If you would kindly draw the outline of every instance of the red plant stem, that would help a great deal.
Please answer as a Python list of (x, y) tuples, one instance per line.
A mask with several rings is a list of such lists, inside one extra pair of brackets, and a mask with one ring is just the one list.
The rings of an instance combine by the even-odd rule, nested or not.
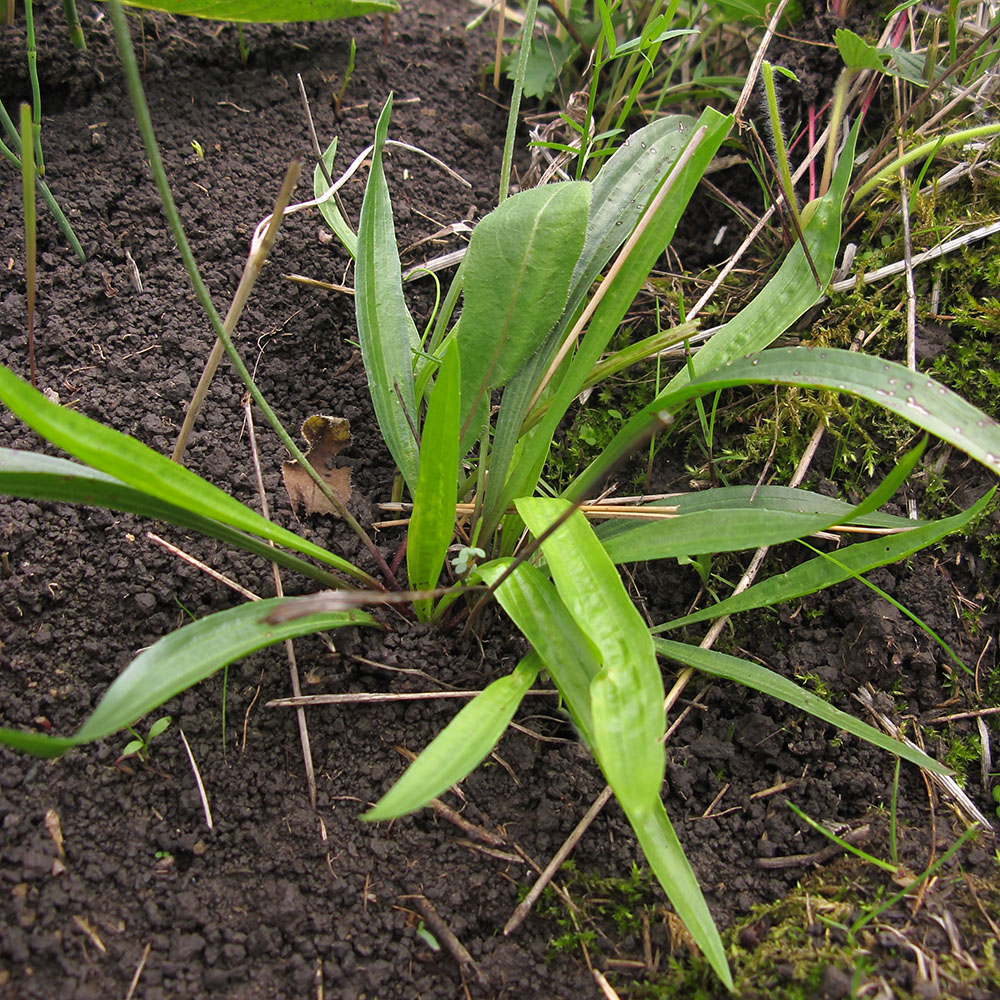
[[(816, 111), (814, 103), (810, 103), (808, 110), (808, 148), (810, 152), (814, 149), (816, 137)], [(809, 202), (815, 199), (817, 195), (816, 186), (816, 179), (815, 158), (809, 162)]]

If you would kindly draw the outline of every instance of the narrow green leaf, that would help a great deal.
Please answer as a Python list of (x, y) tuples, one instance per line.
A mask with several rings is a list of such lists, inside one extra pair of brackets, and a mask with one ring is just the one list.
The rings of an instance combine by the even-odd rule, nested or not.
[(272, 644), (309, 633), (351, 625), (379, 625), (370, 615), (360, 611), (310, 614), (272, 625), (265, 620), (275, 609), (310, 598), (273, 598), (243, 605), (208, 616), (171, 633), (143, 651), (112, 684), (94, 711), (74, 737), (60, 738), (0, 728), (0, 743), (41, 756), (57, 756), (73, 746), (101, 739), (124, 728), (176, 695), (209, 676), (226, 664)]
[(373, 14), (388, 14), (397, 12), (400, 6), (393, 0), (125, 0), (128, 6), (176, 15), (190, 16), (221, 21), (252, 23), (280, 23), (304, 21), (333, 20)]
[[(453, 341), (445, 354), (435, 382), (421, 436), (420, 461), (406, 548), (409, 585), (413, 590), (429, 590), (437, 585), (455, 528), (455, 518), (459, 459), (461, 370), (457, 346)], [(431, 598), (414, 602), (414, 607), (421, 620), (429, 618), (432, 605)]]
[(667, 520), (632, 522), (619, 532), (598, 533), (602, 543), (615, 564), (630, 562), (737, 551), (787, 542), (825, 529), (838, 522), (829, 513), (813, 514), (769, 509), (766, 504), (755, 504), (741, 509), (709, 509), (683, 514)]
[[(678, 502), (678, 516), (668, 520), (645, 522), (608, 522), (612, 527), (597, 533), (614, 563), (670, 557), (702, 555), (777, 544), (826, 529), (838, 523), (857, 523), (870, 517), (871, 512), (889, 500), (908, 476), (924, 451), (926, 438), (900, 459), (878, 487), (856, 507), (798, 490), (754, 489), (747, 496), (747, 487), (704, 491), (685, 504)], [(745, 503), (725, 507), (712, 502), (714, 494), (732, 498), (740, 493), (746, 497)], [(890, 519), (891, 525), (911, 530), (917, 523), (903, 518)], [(800, 493), (799, 510), (790, 509), (791, 494)], [(773, 497), (778, 501), (773, 505), (767, 502)]]
[(612, 458), (657, 412), (674, 412), (688, 400), (721, 389), (748, 384), (782, 384), (832, 390), (865, 399), (891, 411), (963, 451), (995, 473), (1000, 472), (1000, 424), (944, 386), (897, 363), (860, 353), (830, 348), (795, 347), (774, 349), (744, 356), (675, 389), (666, 389), (628, 421), (605, 450), (574, 482), (595, 480), (612, 467)]
[[(815, 211), (802, 231), (810, 254), (807, 258), (800, 241), (796, 243), (776, 273), (758, 295), (731, 320), (718, 329), (699, 349), (692, 359), (693, 369), (696, 375), (715, 369), (732, 359), (748, 352), (761, 350), (768, 346), (819, 300), (832, 276), (840, 243), (843, 202), (853, 166), (854, 151), (860, 125), (860, 117), (851, 131), (840, 157), (829, 191), (814, 203)], [(666, 391), (676, 389), (690, 380), (689, 370), (685, 366), (671, 380)], [(810, 258), (821, 281), (819, 286), (809, 262)]]
[(724, 947), (695, 875), (672, 826), (661, 801), (657, 799), (651, 811), (636, 815), (625, 810), (645, 856), (650, 866), (684, 924), (724, 985), (732, 992), (734, 986)]
[(413, 811), (420, 808), (471, 773), (492, 750), (508, 727), (518, 707), (537, 676), (541, 663), (537, 653), (530, 653), (518, 665), (512, 674), (494, 681), (459, 711), (455, 717), (432, 741), (410, 765), (401, 777), (373, 808), (362, 815), (363, 819), (371, 821), (387, 820)]
[[(357, 236), (341, 213), (335, 200), (329, 199), (318, 205), (321, 215), (353, 259), (357, 258)], [(328, 184), (321, 168), (318, 163), (314, 169), (313, 180), (314, 198), (320, 198), (327, 192)], [(338, 146), (338, 140), (336, 136), (323, 154), (322, 160), (331, 176)]]
[(392, 106), (390, 94), (376, 125), (372, 164), (360, 215), (355, 284), (355, 306), (360, 344), (375, 413), (385, 442), (411, 491), (416, 488), (419, 459), (418, 448), (410, 422), (415, 426), (418, 420), (413, 377), (413, 352), (419, 349), (419, 336), (403, 296), (401, 270), (395, 237), (390, 199), (383, 166), (382, 153), (387, 134)]
[(489, 389), (506, 384), (539, 347), (564, 310), (571, 277), (584, 243), (590, 197), (589, 182), (563, 182), (526, 190), (506, 199), (478, 224), (469, 242), (464, 264), (464, 305), (457, 336), (461, 357), (463, 418), (469, 415)]
[(980, 514), (995, 494), (995, 489), (990, 491), (965, 512), (945, 519), (921, 524), (907, 532), (855, 544), (836, 551), (836, 560), (843, 568), (822, 557), (815, 558), (752, 586), (743, 592), (699, 611), (656, 627), (653, 632), (667, 631), (691, 624), (762, 607), (770, 607), (827, 588), (850, 578), (852, 573), (860, 574), (880, 566), (895, 563), (935, 543), (952, 532), (958, 530)]
[[(665, 767), (665, 749), (660, 741), (664, 731), (663, 685), (651, 638), (641, 616), (630, 599), (615, 568), (584, 517), (578, 510), (540, 545), (562, 602), (597, 649), (602, 668), (591, 684), (591, 709), (595, 740), (594, 751), (609, 782), (623, 806), (636, 813), (649, 809), (659, 798)], [(557, 498), (523, 498), (517, 501), (517, 511), (535, 537), (541, 536), (570, 505)]]
[(695, 125), (695, 119), (685, 115), (671, 115), (655, 120), (629, 136), (603, 165), (593, 183), (584, 246), (574, 269), (564, 329), (598, 276), (631, 233), (659, 184), (686, 144)]
[[(588, 747), (593, 748), (595, 744), (590, 704), (590, 685), (601, 669), (594, 647), (573, 618), (549, 580), (535, 567), (524, 562), (496, 589), (497, 600), (541, 658), (565, 705)], [(508, 567), (512, 560), (502, 558), (479, 567), (476, 573), (488, 584), (493, 584)]]
[(193, 530), (231, 544), (334, 589), (344, 586), (343, 581), (284, 550), (213, 519), (192, 512), (130, 487), (105, 474), (63, 459), (36, 453), (0, 448), (0, 494), (18, 497), (100, 507), (141, 515)]
[(757, 664), (715, 651), (663, 639), (654, 639), (658, 653), (686, 666), (692, 667), (710, 675), (730, 680), (780, 700), (840, 729), (928, 770), (945, 775), (952, 774), (948, 768), (919, 751), (909, 747), (848, 714), (837, 709), (828, 702), (773, 671)]
[(85, 463), (142, 493), (200, 516), (209, 518), (310, 556), (355, 578), (368, 580), (367, 575), (340, 557), (274, 524), (184, 467), (173, 462), (134, 439), (70, 409), (52, 403), (0, 364), (0, 401), (43, 437)]

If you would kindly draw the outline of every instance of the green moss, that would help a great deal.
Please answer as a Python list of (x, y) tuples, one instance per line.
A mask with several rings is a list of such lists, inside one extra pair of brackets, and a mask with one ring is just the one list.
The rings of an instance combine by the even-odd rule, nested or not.
[[(967, 885), (971, 882), (979, 902), (990, 913), (1000, 904), (1000, 890), (996, 885), (958, 872), (940, 877), (938, 890), (945, 893), (962, 942), (975, 952), (976, 972), (952, 954), (946, 941), (934, 952), (926, 930), (891, 920), (884, 926), (870, 924), (852, 935), (849, 929), (859, 917), (898, 889), (885, 874), (854, 857), (842, 857), (829, 867), (809, 875), (784, 899), (754, 908), (752, 913), (722, 933), (736, 985), (734, 994), (727, 993), (699, 954), (690, 954), (683, 948), (659, 956), (657, 973), (648, 976), (637, 971), (643, 960), (636, 933), (643, 915), (655, 928), (666, 916), (650, 878), (635, 867), (629, 879), (594, 878), (564, 867), (562, 881), (579, 909), (578, 924), (584, 931), (560, 929), (550, 943), (551, 954), (561, 954), (585, 941), (594, 965), (603, 969), (623, 1000), (728, 1000), (732, 995), (744, 1000), (808, 1000), (822, 994), (827, 984), (853, 995), (869, 995), (889, 968), (897, 1000), (919, 1000), (921, 983), (908, 984), (899, 974), (900, 962), (914, 967), (912, 943), (937, 965), (942, 1000), (967, 996), (969, 985), (1000, 990), (1000, 970), (996, 944)], [(547, 890), (538, 913), (562, 928), (572, 923), (555, 894)], [(621, 921), (623, 943), (606, 936), (616, 924), (614, 912), (627, 912)], [(614, 960), (635, 966), (636, 974), (614, 971)], [(586, 932), (604, 926), (605, 933)]]

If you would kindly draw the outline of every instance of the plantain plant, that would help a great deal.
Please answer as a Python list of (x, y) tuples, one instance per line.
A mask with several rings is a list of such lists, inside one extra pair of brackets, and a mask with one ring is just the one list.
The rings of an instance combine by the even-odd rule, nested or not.
[[(852, 130), (827, 192), (804, 214), (803, 243), (796, 244), (758, 297), (720, 329), (648, 406), (630, 416), (608, 448), (557, 497), (542, 496), (541, 478), (557, 426), (581, 390), (594, 382), (595, 367), (677, 225), (685, 206), (733, 123), (709, 108), (696, 120), (680, 116), (656, 120), (628, 138), (591, 181), (566, 181), (512, 195), (477, 226), (431, 330), (422, 338), (406, 306), (382, 155), (390, 125), (391, 97), (378, 120), (356, 243), (356, 304), (358, 333), (378, 424), (413, 505), (406, 550), (409, 584), (413, 618), (474, 627), (478, 610), (492, 596), (533, 647), (510, 675), (496, 680), (460, 711), (364, 818), (381, 821), (421, 807), (474, 769), (500, 738), (538, 674), (545, 671), (624, 810), (653, 872), (723, 983), (733, 986), (720, 936), (660, 797), (665, 764), (662, 659), (752, 687), (933, 772), (947, 770), (932, 758), (877, 731), (765, 667), (663, 636), (683, 625), (797, 598), (911, 554), (971, 521), (988, 502), (991, 492), (963, 513), (940, 521), (917, 522), (878, 513), (920, 458), (922, 445), (913, 448), (870, 496), (853, 506), (800, 489), (726, 487), (642, 508), (645, 519), (611, 519), (595, 531), (579, 508), (626, 454), (670, 423), (687, 403), (724, 388), (756, 384), (818, 387), (876, 402), (957, 447), (994, 472), (1000, 469), (1000, 426), (949, 390), (893, 362), (835, 349), (766, 349), (819, 298), (832, 273), (858, 129)], [(325, 588), (318, 596), (260, 601), (208, 616), (156, 641), (126, 668), (76, 734), (64, 737), (0, 728), (0, 743), (47, 756), (118, 731), (222, 666), (261, 647), (314, 631), (380, 623), (359, 607), (386, 599), (385, 588), (359, 566), (266, 520), (210, 484), (130, 437), (47, 400), (9, 370), (0, 366), (0, 400), (30, 427), (80, 461), (0, 449), (0, 491), (15, 496), (82, 503), (135, 512), (203, 532), (301, 573)], [(697, 557), (793, 540), (840, 524), (890, 532), (815, 559), (686, 618), (648, 628), (625, 589), (616, 566), (629, 561)], [(137, 112), (168, 214), (179, 228), (144, 107), (137, 97)], [(111, 3), (128, 72), (134, 73), (119, 4)], [(653, 352), (694, 332), (689, 324), (646, 346)], [(464, 550), (453, 564), (447, 557), (457, 536)], [(210, 309), (219, 337), (228, 336)]]

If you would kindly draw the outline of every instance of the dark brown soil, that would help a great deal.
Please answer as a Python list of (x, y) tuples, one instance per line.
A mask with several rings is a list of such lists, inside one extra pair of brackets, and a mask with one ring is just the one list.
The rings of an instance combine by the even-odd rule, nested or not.
[[(499, 932), (533, 875), (524, 854), (543, 866), (602, 789), (599, 773), (548, 699), (528, 700), (518, 720), (535, 735), (513, 730), (449, 803), (500, 838), (500, 848), (484, 846), (428, 809), (390, 825), (367, 826), (357, 818), (405, 766), (397, 746), (419, 751), (455, 712), (447, 701), (311, 710), (309, 720), (318, 784), (318, 810), (310, 809), (293, 714), (263, 704), (288, 693), (288, 667), (279, 649), (240, 663), (166, 706), (175, 724), (154, 743), (150, 762), (114, 766), (126, 739), (111, 739), (47, 763), (0, 751), (0, 996), (90, 998), (125, 996), (139, 968), (135, 997), (578, 997), (599, 995), (579, 950), (551, 957), (555, 923), (535, 916), (511, 938)], [(464, 33), (467, 7), (409, 4), (384, 33), (381, 21), (248, 29), (249, 61), (241, 63), (233, 27), (146, 17), (133, 22), (154, 122), (189, 237), (220, 309), (235, 289), (253, 227), (268, 211), (290, 154), (308, 146), (294, 75), (302, 73), (323, 141), (337, 133), (344, 163), (366, 144), (388, 91), (396, 92), (392, 134), (437, 154), (471, 181), (469, 190), (412, 155), (393, 152), (388, 167), (401, 246), (493, 207), (506, 111), (481, 91), (484, 37)], [(100, 5), (81, 3), (90, 52), (69, 50), (55, 10), (38, 14), (48, 176), (89, 256), (76, 262), (48, 214), (41, 214), (38, 343), (40, 384), (66, 402), (167, 454), (212, 340), (165, 228)], [(0, 722), (72, 733), (135, 652), (195, 616), (234, 605), (240, 598), (153, 544), (139, 518), (55, 504), (0, 502), (0, 546), (11, 571), (0, 581)], [(825, 823), (875, 826), (868, 848), (887, 854), (884, 814), (892, 785), (893, 759), (749, 691), (714, 684), (672, 737), (666, 802), (720, 924), (727, 927), (792, 889), (810, 866), (765, 869), (756, 859), (808, 853), (827, 846), (785, 808), (786, 796)], [(319, 411), (351, 420), (354, 506), (365, 521), (391, 490), (391, 469), (372, 417), (364, 374), (353, 358), (354, 310), (348, 298), (286, 282), (289, 271), (338, 282), (348, 263), (313, 213), (290, 218), (241, 324), (241, 346), (264, 392), (288, 427)], [(744, 625), (733, 642), (787, 675), (812, 675), (849, 711), (856, 686), (869, 681), (919, 719), (974, 702), (974, 682), (953, 672), (940, 648), (891, 607), (856, 585)], [(337, 634), (335, 655), (314, 639), (296, 644), (307, 691), (390, 691), (479, 687), (511, 668), (523, 650), (499, 619), (470, 641), (391, 619), (390, 630)], [(995, 672), (996, 613), (971, 540), (874, 575), (876, 583), (924, 618), (986, 682)], [(239, 380), (223, 365), (189, 452), (190, 467), (256, 507)], [(0, 206), (0, 361), (26, 373), (23, 230), (17, 174), (6, 164)], [(951, 867), (915, 909), (911, 901), (891, 913), (928, 950), (949, 952), (949, 938), (934, 918), (955, 912), (965, 949), (981, 962), (988, 928)], [(903, 861), (918, 873), (963, 827), (940, 802), (932, 828), (924, 784), (913, 768), (902, 768)], [(574, 851), (579, 872), (626, 876), (638, 853), (624, 817), (611, 803)], [(368, 566), (352, 535), (318, 517), (296, 526), (281, 485), (281, 444), (261, 431), (262, 460), (275, 517)], [(654, 621), (683, 612), (697, 590), (691, 570), (663, 564), (634, 572)], [(210, 542), (152, 527), (262, 596), (273, 592), (269, 567)], [(9, 109), (27, 94), (21, 28), (0, 34), (1, 97)], [(599, 969), (643, 959), (642, 941), (598, 920), (590, 957)], [(419, 894), (426, 897), (473, 957), (466, 969), (422, 938)], [(918, 982), (914, 953), (883, 935), (868, 950), (869, 973)], [(674, 948), (659, 895), (652, 896), (650, 944), (662, 967)], [(183, 728), (205, 780), (215, 825), (209, 830), (179, 736)], [(331, 109), (352, 36), (358, 43), (357, 65), (339, 120)], [(38, 440), (7, 412), (0, 414), (0, 444), (31, 450)], [(988, 873), (992, 846), (984, 839), (960, 855), (962, 871)], [(845, 995), (851, 963), (830, 972), (828, 995)], [(889, 891), (892, 880), (868, 869), (861, 895)], [(403, 537), (391, 529), (378, 537), (390, 559)], [(987, 800), (974, 766), (967, 787), (983, 809)], [(426, 288), (413, 297), (419, 324), (432, 305)], [(974, 629), (960, 613), (966, 600), (983, 609)], [(127, 252), (139, 267), (142, 294), (130, 283)], [(344, 197), (356, 220), (360, 181)], [(941, 753), (936, 728), (925, 730), (929, 749)], [(50, 832), (58, 816), (64, 857)], [(985, 985), (955, 995), (993, 996)]]

